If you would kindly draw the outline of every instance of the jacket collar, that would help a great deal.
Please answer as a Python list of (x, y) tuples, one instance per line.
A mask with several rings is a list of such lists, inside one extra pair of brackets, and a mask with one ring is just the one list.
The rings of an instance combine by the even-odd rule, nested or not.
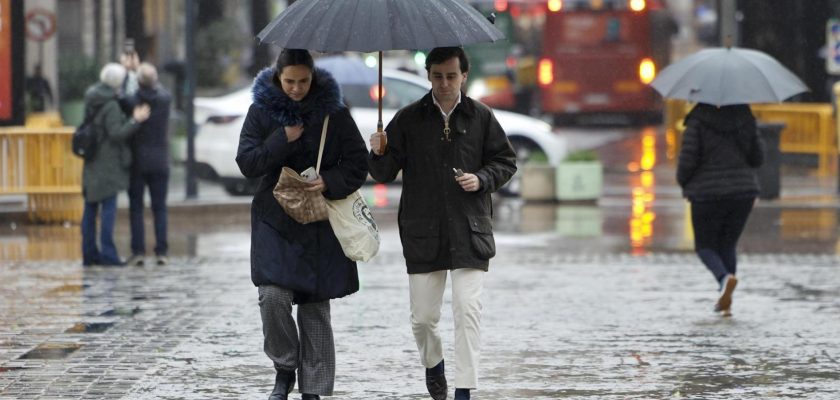
[(268, 113), (271, 118), (284, 126), (288, 126), (300, 124), (311, 125), (319, 123), (325, 116), (333, 113), (345, 107), (342, 101), (339, 85), (328, 71), (315, 67), (312, 85), (308, 94), (301, 102), (294, 101), (283, 92), (277, 79), (276, 67), (264, 68), (258, 73), (254, 81), (252, 92), (253, 103)]
[[(456, 111), (464, 113), (467, 117), (473, 117), (475, 114), (475, 105), (472, 99), (466, 96), (466, 95), (462, 90), (461, 95), (461, 101), (453, 110), (453, 116)], [(431, 89), (420, 101), (421, 104), (427, 112), (431, 112), (440, 113), (440, 110), (434, 101)]]

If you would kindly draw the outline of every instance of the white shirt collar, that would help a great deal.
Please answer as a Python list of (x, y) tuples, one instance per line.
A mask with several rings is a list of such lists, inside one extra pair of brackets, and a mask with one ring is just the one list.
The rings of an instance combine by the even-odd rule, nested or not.
[(457, 107), (458, 103), (459, 105), (461, 101), (461, 93), (459, 89), (458, 93), (458, 97), (452, 109), (449, 113), (444, 112), (441, 106), (433, 92), (432, 93), (433, 103), (437, 106), (441, 113), (444, 118), (444, 119), (448, 119), (451, 114)]

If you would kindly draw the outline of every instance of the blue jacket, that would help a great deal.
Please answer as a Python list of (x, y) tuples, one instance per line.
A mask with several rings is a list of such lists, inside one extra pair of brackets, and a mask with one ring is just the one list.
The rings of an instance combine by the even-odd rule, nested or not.
[[(303, 225), (288, 216), (273, 196), (273, 189), (284, 166), (300, 172), (315, 166), (324, 116), (330, 115), (327, 135), (320, 172), (327, 188), (323, 194), (328, 199), (341, 199), (358, 190), (367, 178), (366, 146), (349, 111), (342, 103), (338, 85), (329, 73), (317, 68), (309, 94), (298, 104), (282, 92), (273, 67), (260, 72), (254, 82), (253, 101), (242, 129), (236, 160), (242, 173), (247, 177), (262, 177), (252, 204), (251, 278), (255, 285), (273, 284), (295, 291), (296, 303), (313, 302), (342, 297), (356, 292), (359, 287), (356, 263), (346, 258), (328, 221), (321, 221)], [(304, 134), (296, 141), (289, 143), (282, 127), (303, 122)]]

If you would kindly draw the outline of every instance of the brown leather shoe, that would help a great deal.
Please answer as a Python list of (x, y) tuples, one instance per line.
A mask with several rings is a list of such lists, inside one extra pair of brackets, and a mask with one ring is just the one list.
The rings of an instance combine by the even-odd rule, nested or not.
[(728, 316), (731, 315), (732, 296), (737, 284), (737, 278), (733, 275), (729, 274), (724, 278), (719, 299), (718, 300), (715, 307), (715, 311), (721, 312)]

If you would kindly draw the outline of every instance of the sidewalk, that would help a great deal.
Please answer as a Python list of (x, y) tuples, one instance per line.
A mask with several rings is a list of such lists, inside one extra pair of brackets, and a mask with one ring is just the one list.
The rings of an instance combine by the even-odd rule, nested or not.
[[(665, 140), (656, 135), (652, 185), (645, 186), (640, 173), (626, 170), (643, 155), (643, 131), (597, 148), (607, 168), (605, 192), (598, 204), (527, 204), (515, 199), (499, 199), (495, 217), (497, 252), (487, 276), (483, 313), (483, 350), (477, 399), (733, 399), (802, 398), (821, 400), (840, 399), (840, 300), (837, 184), (796, 173), (784, 177), (781, 200), (759, 202), (742, 239), (738, 286), (732, 319), (720, 318), (710, 310), (715, 300), (715, 282), (693, 254), (684, 201), (673, 180), (673, 165), (665, 161)], [(171, 266), (135, 268), (82, 268), (78, 261), (78, 227), (0, 226), (0, 399), (263, 399), (273, 384), (273, 369), (264, 354), (256, 291), (249, 279), (249, 198), (232, 198), (201, 185), (202, 202), (184, 201), (180, 189), (171, 189), (170, 244), (173, 256)], [(408, 319), (407, 283), (396, 224), (396, 187), (364, 190), (382, 203), (374, 210), (383, 238), (381, 252), (371, 263), (360, 265), (361, 292), (331, 303), (338, 363), (335, 399), (427, 399)], [(448, 293), (441, 326), (447, 358), (452, 358), (452, 322)], [(116, 235), (119, 249), (127, 249), (127, 218), (119, 217)], [(454, 361), (447, 361), (448, 375), (454, 377)]]
[[(733, 319), (720, 318), (713, 313), (714, 289), (712, 280), (692, 254), (610, 255), (568, 255), (556, 252), (552, 245), (522, 244), (519, 235), (499, 234), (499, 253), (487, 277), (483, 321), (484, 330), (480, 388), (474, 395), (481, 399), (730, 399), (803, 398), (825, 400), (840, 397), (840, 339), (840, 281), (836, 280), (838, 256), (751, 256), (742, 258), (742, 282), (735, 299)], [(266, 397), (273, 383), (273, 369), (263, 353), (256, 289), (250, 284), (247, 251), (237, 255), (175, 260), (171, 266), (117, 269), (84, 269), (68, 263), (19, 263), (3, 268), (0, 279), (14, 284), (3, 289), (0, 343), (0, 399), (257, 399)], [(335, 399), (427, 399), (408, 321), (407, 283), (393, 225), (384, 230), (383, 254), (360, 268), (363, 283), (360, 293), (332, 302), (338, 359)], [(447, 356), (452, 357), (452, 324), (448, 293), (441, 327)]]

